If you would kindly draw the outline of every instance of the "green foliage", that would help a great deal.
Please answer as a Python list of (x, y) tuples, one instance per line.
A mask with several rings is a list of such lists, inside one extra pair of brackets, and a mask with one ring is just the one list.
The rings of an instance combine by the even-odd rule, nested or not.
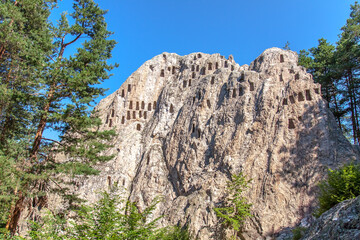
[(327, 102), (329, 107), (333, 113), (338, 123), (339, 127), (350, 140), (352, 139), (354, 144), (359, 144), (360, 140), (360, 118), (359, 114), (360, 108), (360, 82), (359, 73), (360, 67), (359, 63), (360, 55), (360, 44), (359, 40), (360, 30), (360, 5), (356, 2), (351, 7), (351, 11), (350, 16), (346, 23), (341, 29), (338, 42), (334, 45), (330, 43), (325, 39), (319, 39), (318, 47), (312, 47), (309, 51), (301, 50), (299, 56), (299, 64), (307, 68), (310, 73), (314, 75), (314, 81), (322, 85), (322, 95)]
[(117, 196), (105, 192), (101, 194), (103, 198), (92, 207), (87, 207), (83, 206), (78, 212), (78, 219), (72, 223), (73, 229), (71, 236), (77, 239), (156, 239), (156, 223), (159, 218), (149, 221), (151, 214), (158, 202), (156, 199), (152, 205), (147, 208), (142, 212), (141, 212), (134, 202), (127, 201), (124, 209), (117, 210), (117, 207), (120, 203)]
[(244, 177), (241, 171), (238, 175), (233, 175), (231, 181), (228, 182), (227, 187), (227, 195), (224, 202), (222, 207), (214, 208), (216, 215), (221, 219), (223, 224), (228, 228), (235, 230), (235, 233), (240, 232), (243, 224), (246, 218), (251, 217), (251, 213), (250, 209), (252, 204), (248, 203), (248, 200), (243, 196), (243, 192), (249, 187), (250, 180), (246, 180), (245, 175)]
[(177, 226), (175, 226), (171, 227), (163, 228), (163, 230), (160, 230), (160, 232), (158, 236), (158, 239), (165, 240), (187, 240), (194, 239), (188, 230), (188, 229), (181, 228)]
[(44, 216), (42, 220), (45, 224), (42, 224), (38, 222), (33, 221), (31, 227), (31, 231), (29, 231), (29, 235), (30, 239), (42, 240), (59, 240), (63, 239), (64, 235), (63, 231), (66, 231), (66, 221), (62, 218), (59, 216), (54, 216), (49, 210), (45, 216)]
[(11, 232), (6, 231), (2, 232), (0, 230), (0, 240), (25, 240), (25, 238), (18, 236), (13, 236), (9, 233)]
[(300, 240), (304, 235), (307, 229), (308, 228), (302, 227), (296, 227), (292, 230), (293, 236), (292, 240)]
[[(56, 25), (51, 24), (49, 17), (53, 8), (57, 6), (57, 0), (2, 0), (0, 6), (0, 113), (0, 166), (4, 171), (0, 173), (0, 229), (7, 221), (12, 234), (16, 229), (18, 219), (15, 212), (22, 212), (22, 200), (33, 196), (35, 201), (43, 196), (45, 191), (55, 191), (64, 195), (73, 201), (77, 198), (66, 195), (66, 187), (59, 189), (48, 189), (47, 181), (66, 183), (56, 177), (93, 174), (99, 173), (93, 167), (95, 163), (107, 161), (113, 157), (103, 153), (110, 146), (109, 142), (115, 135), (115, 131), (100, 131), (101, 122), (92, 108), (97, 97), (104, 95), (105, 90), (98, 85), (108, 79), (111, 71), (117, 65), (107, 63), (116, 42), (109, 38), (112, 34), (107, 28), (104, 15), (107, 14), (92, 0), (73, 0), (73, 11), (68, 14), (63, 14)], [(44, 133), (47, 129), (60, 134), (60, 140), (44, 138)], [(60, 162), (53, 157), (58, 153), (66, 155), (66, 159)]]
[(342, 127), (341, 123), (344, 115), (344, 108), (343, 101), (341, 101), (342, 97), (340, 94), (339, 86), (337, 86), (337, 82), (338, 74), (336, 70), (335, 51), (335, 47), (326, 40), (322, 38), (318, 40), (318, 46), (313, 48), (309, 49), (309, 52), (304, 50), (300, 51), (299, 58), (299, 64), (307, 68), (309, 72), (313, 75), (314, 81), (321, 84), (321, 90), (323, 98), (327, 101), (328, 106), (331, 110), (335, 116), (338, 122), (340, 128)]
[[(160, 199), (155, 199), (151, 205), (141, 212), (134, 202), (127, 201), (123, 202), (114, 191), (110, 192), (102, 192), (100, 200), (91, 206), (83, 205), (77, 211), (75, 217), (66, 222), (63, 218), (57, 217), (50, 213), (43, 219), (43, 223), (33, 222), (32, 229), (30, 233), (30, 238), (36, 240), (49, 239), (93, 239), (116, 240), (145, 240), (149, 239), (176, 240), (189, 240), (191, 237), (187, 230), (183, 230), (178, 227), (157, 228), (157, 223), (160, 218), (152, 218), (153, 212)], [(122, 204), (126, 206), (122, 208), (118, 208)]]
[(310, 53), (308, 51), (304, 50), (300, 50), (298, 56), (298, 64), (302, 66), (303, 66), (309, 70), (309, 68), (311, 68), (313, 62), (313, 58), (311, 58)]
[[(11, 194), (12, 191), (12, 187), (16, 185), (16, 182), (13, 182), (15, 178), (11, 176), (16, 172), (14, 168), (14, 160), (12, 159), (7, 159), (6, 157), (0, 149), (0, 170), (1, 168), (0, 175), (0, 204), (1, 208), (8, 209), (10, 209), (10, 204), (13, 199), (13, 197)], [(6, 212), (0, 211), (0, 223), (3, 223), (3, 226), (0, 225), (0, 231), (1, 233), (1, 229), (5, 227), (4, 224), (6, 221), (8, 217), (8, 213), (9, 212), (5, 211)]]
[(322, 181), (319, 185), (320, 190), (319, 199), (319, 208), (315, 214), (318, 217), (323, 213), (331, 208), (337, 204), (345, 200), (354, 198), (360, 195), (360, 165), (358, 164), (350, 163), (336, 170), (329, 169), (328, 176), (327, 180)]

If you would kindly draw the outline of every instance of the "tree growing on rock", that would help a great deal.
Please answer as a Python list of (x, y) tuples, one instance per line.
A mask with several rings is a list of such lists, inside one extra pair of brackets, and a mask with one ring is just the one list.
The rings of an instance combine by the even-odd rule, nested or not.
[(250, 180), (246, 180), (246, 177), (241, 173), (232, 175), (231, 181), (228, 181), (226, 191), (226, 196), (224, 201), (221, 207), (213, 208), (218, 218), (220, 218), (222, 224), (227, 228), (233, 230), (233, 238), (236, 239), (241, 232), (241, 229), (245, 220), (249, 217), (251, 217), (251, 209), (252, 204), (248, 203), (248, 200), (243, 196), (243, 192), (249, 187)]

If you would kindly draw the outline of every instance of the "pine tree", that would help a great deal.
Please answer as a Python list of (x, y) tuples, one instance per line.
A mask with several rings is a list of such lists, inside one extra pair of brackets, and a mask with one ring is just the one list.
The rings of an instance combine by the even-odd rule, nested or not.
[(340, 75), (340, 82), (343, 94), (345, 97), (347, 107), (346, 111), (350, 119), (349, 124), (350, 125), (354, 143), (359, 145), (360, 141), (359, 114), (360, 81), (358, 73), (360, 69), (359, 63), (360, 53), (359, 37), (360, 31), (360, 6), (356, 1), (355, 4), (351, 6), (351, 10), (350, 17), (347, 21), (346, 25), (341, 28), (342, 33), (341, 33), (339, 41), (337, 42), (336, 57), (336, 62), (337, 70)]
[(323, 98), (327, 101), (328, 108), (332, 111), (338, 123), (339, 128), (342, 129), (343, 127), (342, 123), (345, 112), (344, 107), (344, 99), (339, 88), (339, 75), (336, 69), (335, 55), (335, 47), (326, 40), (322, 38), (318, 40), (318, 46), (313, 48), (309, 49), (309, 52), (302, 50), (299, 55), (299, 64), (307, 68), (308, 72), (312, 74), (315, 82), (321, 84)]
[(341, 28), (341, 33), (335, 47), (324, 39), (320, 39), (318, 47), (312, 48), (308, 51), (301, 51), (299, 57), (299, 64), (308, 68), (309, 72), (314, 75), (314, 80), (322, 85), (322, 93), (325, 100), (327, 100), (329, 107), (334, 114), (343, 133), (356, 144), (360, 144), (360, 122), (359, 124), (360, 104), (359, 100), (360, 94), (359, 62), (360, 56), (360, 47), (359, 43), (360, 29), (360, 5), (356, 2), (351, 7), (350, 19), (347, 19), (346, 25)]
[(19, 139), (28, 132), (23, 130), (30, 125), (32, 119), (30, 116), (28, 106), (35, 105), (34, 100), (36, 93), (37, 82), (35, 80), (37, 76), (38, 66), (43, 64), (46, 59), (46, 54), (50, 52), (51, 48), (51, 37), (50, 32), (47, 28), (48, 24), (47, 19), (54, 2), (52, 1), (42, 4), (42, 1), (22, 0), (24, 1), (3, 1), (0, 10), (0, 16), (2, 16), (2, 23), (0, 26), (0, 69), (1, 83), (0, 92), (2, 95), (0, 102), (0, 143), (3, 147), (7, 139)]
[[(101, 161), (107, 161), (112, 157), (101, 154), (109, 147), (107, 143), (114, 135), (114, 131), (99, 131), (101, 122), (91, 110), (95, 98), (104, 94), (105, 90), (96, 86), (110, 77), (109, 72), (116, 66), (107, 63), (115, 44), (114, 40), (108, 40), (112, 33), (107, 30), (104, 16), (106, 12), (91, 0), (74, 0), (74, 11), (70, 15), (62, 14), (57, 26), (50, 24), (48, 17), (57, 0), (6, 0), (1, 3), (1, 31), (0, 41), (1, 81), (0, 92), (5, 94), (0, 103), (0, 162), (6, 171), (1, 176), (0, 200), (7, 203), (1, 206), (3, 212), (10, 215), (6, 227), (14, 234), (27, 197), (34, 195), (40, 205), (49, 180), (56, 182), (56, 174), (63, 173), (74, 175), (98, 173), (91, 166)], [(45, 129), (52, 129), (60, 133), (60, 141), (43, 137)], [(59, 162), (53, 156), (61, 152), (67, 155), (67, 160)], [(75, 52), (69, 52), (69, 47), (75, 44), (79, 46)], [(68, 17), (72, 18), (73, 24), (69, 24)], [(10, 205), (12, 209), (3, 209)]]
[(239, 174), (232, 175), (231, 181), (228, 181), (226, 191), (226, 195), (221, 207), (214, 208), (215, 213), (225, 227), (231, 230), (233, 233), (232, 239), (239, 239), (239, 235), (241, 232), (244, 223), (246, 219), (252, 216), (250, 208), (251, 208), (252, 204), (248, 203), (247, 198), (243, 196), (243, 192), (248, 188), (251, 180), (246, 180), (246, 178), (241, 171)]
[(1, 97), (0, 102), (0, 167), (3, 171), (0, 175), (0, 209), (2, 222), (8, 217), (9, 207), (14, 201), (19, 188), (18, 187), (22, 177), (22, 171), (18, 171), (22, 165), (28, 154), (29, 143), (34, 127), (33, 121), (34, 117), (32, 110), (37, 107), (36, 101), (36, 97), (37, 82), (35, 81), (37, 73), (37, 66), (42, 65), (46, 59), (46, 53), (51, 50), (51, 37), (47, 21), (50, 11), (53, 5), (53, 1), (48, 1), (45, 3), (38, 1), (2, 1), (0, 9), (1, 22), (0, 29), (0, 93)]

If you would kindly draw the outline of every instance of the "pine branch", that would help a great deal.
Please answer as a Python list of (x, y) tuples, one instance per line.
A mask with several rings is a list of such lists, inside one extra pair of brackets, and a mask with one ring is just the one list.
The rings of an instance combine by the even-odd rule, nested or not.
[(60, 142), (55, 140), (42, 137), (41, 139), (43, 140), (50, 141), (51, 141), (58, 144), (63, 146), (64, 145)]

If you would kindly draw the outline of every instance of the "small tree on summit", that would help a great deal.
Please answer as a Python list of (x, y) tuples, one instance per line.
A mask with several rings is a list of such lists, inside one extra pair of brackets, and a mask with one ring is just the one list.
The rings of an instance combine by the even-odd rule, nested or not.
[(284, 46), (283, 49), (286, 50), (291, 50), (290, 47), (290, 43), (291, 42), (287, 41)]

